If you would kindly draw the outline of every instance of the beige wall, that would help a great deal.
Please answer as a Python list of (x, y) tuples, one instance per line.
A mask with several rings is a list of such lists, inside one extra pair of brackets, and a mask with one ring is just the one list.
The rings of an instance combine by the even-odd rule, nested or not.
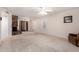
[(32, 20), (29, 20), (28, 23), (28, 31), (33, 31), (32, 24)]
[[(63, 11), (59, 13), (57, 13), (53, 15), (46, 17), (42, 17), (44, 18), (37, 19), (33, 21), (33, 30), (36, 32), (46, 33), (47, 34), (56, 36), (60, 37), (67, 38), (69, 33), (78, 33), (79, 31), (79, 10), (77, 7), (76, 9), (72, 9)], [(65, 23), (63, 22), (64, 16), (69, 16), (72, 15), (73, 17), (73, 23)], [(43, 23), (45, 20), (45, 27), (44, 29)]]

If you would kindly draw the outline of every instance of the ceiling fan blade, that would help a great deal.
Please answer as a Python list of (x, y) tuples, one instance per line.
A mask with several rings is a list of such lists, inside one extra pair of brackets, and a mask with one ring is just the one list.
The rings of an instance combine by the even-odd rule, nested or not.
[(44, 10), (47, 12), (52, 12), (52, 10)]

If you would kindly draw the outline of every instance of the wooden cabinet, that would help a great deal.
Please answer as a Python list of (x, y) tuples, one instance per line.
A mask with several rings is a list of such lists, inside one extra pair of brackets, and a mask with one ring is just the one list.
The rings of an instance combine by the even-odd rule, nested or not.
[(18, 29), (18, 16), (12, 15), (12, 35), (15, 35), (23, 33), (19, 30)]
[(68, 38), (69, 42), (70, 42), (75, 45), (78, 46), (79, 46), (79, 35), (78, 34), (74, 34), (70, 33)]
[(12, 15), (12, 27), (17, 27), (18, 25), (18, 16)]

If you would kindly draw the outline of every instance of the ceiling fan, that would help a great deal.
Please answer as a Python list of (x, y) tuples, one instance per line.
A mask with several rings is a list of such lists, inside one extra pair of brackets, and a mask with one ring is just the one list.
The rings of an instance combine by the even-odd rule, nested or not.
[(38, 14), (43, 16), (48, 14), (48, 13), (53, 11), (52, 8), (48, 7), (37, 7), (36, 9), (38, 12)]
[(45, 7), (40, 7), (40, 10), (38, 14), (40, 15), (44, 15), (43, 16), (48, 14), (48, 12), (52, 12), (52, 10)]

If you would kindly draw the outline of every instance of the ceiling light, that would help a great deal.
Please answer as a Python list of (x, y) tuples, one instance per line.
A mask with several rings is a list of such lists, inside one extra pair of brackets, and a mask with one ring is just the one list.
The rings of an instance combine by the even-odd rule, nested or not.
[(40, 7), (40, 11), (51, 12), (52, 12), (52, 10), (48, 8), (44, 7)]
[(42, 15), (47, 15), (47, 12), (43, 11), (41, 11), (37, 14)]
[(38, 13), (39, 15), (43, 15), (43, 16), (48, 14), (48, 12), (52, 12), (52, 10), (48, 8), (44, 7), (39, 7), (39, 12)]

